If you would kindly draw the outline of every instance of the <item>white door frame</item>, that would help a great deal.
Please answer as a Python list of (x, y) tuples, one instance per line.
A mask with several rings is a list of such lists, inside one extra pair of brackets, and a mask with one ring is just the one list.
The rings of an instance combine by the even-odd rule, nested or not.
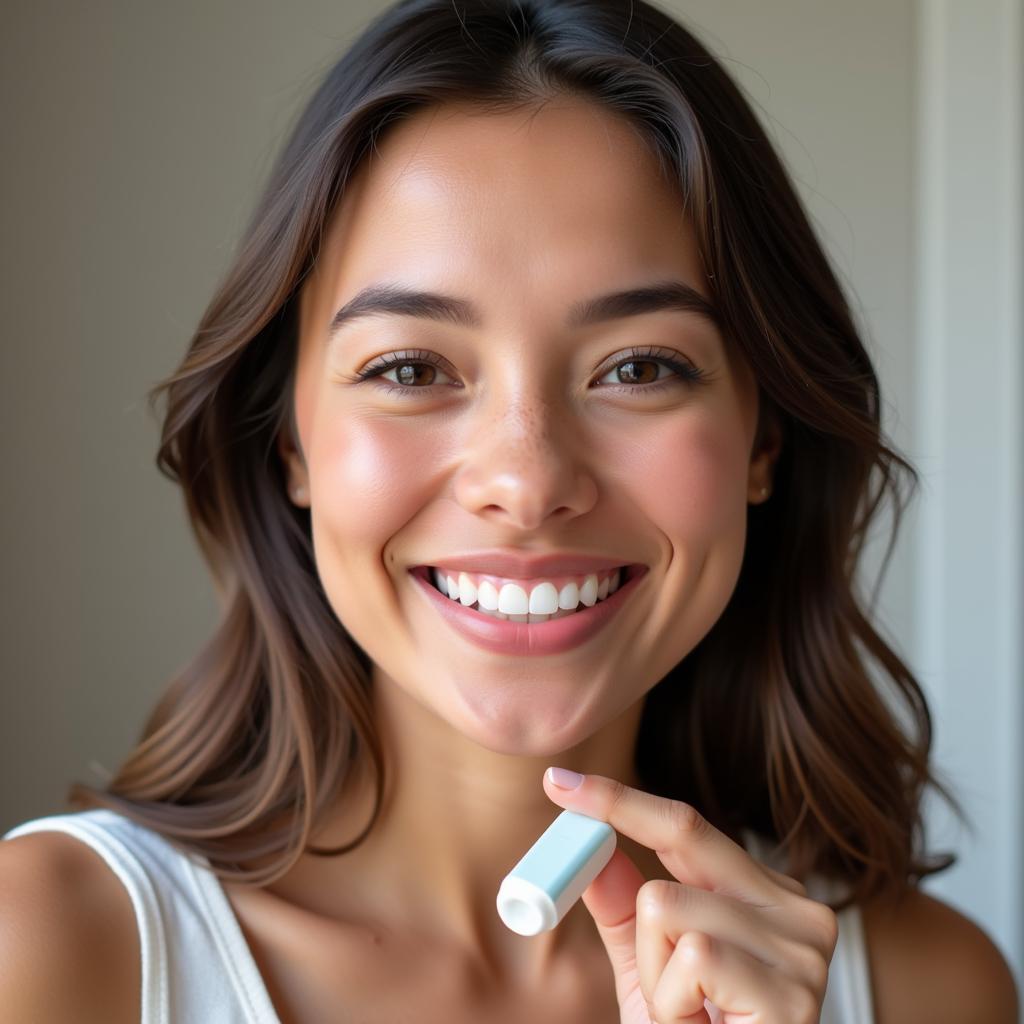
[(916, 350), (917, 464), (923, 479), (914, 517), (916, 667), (935, 713), (935, 765), (954, 787), (977, 826), (977, 839), (958, 827), (943, 802), (933, 798), (926, 803), (929, 849), (954, 849), (962, 862), (925, 883), (925, 888), (982, 924), (1008, 957), (1024, 992), (1024, 488), (1024, 311), (1022, 99), (1024, 95), (1024, 19), (1020, 0), (917, 0), (919, 54), (917, 111)]

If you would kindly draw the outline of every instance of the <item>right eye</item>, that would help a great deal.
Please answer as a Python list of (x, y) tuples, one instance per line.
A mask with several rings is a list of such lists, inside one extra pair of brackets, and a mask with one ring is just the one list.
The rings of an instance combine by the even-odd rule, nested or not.
[[(388, 391), (405, 393), (426, 390), (434, 385), (434, 379), (440, 370), (441, 360), (431, 352), (393, 353), (382, 357), (357, 374), (358, 381), (378, 379), (379, 385)], [(386, 383), (382, 376), (392, 370), (396, 372), (396, 380)], [(426, 375), (421, 371), (425, 367), (430, 369)]]

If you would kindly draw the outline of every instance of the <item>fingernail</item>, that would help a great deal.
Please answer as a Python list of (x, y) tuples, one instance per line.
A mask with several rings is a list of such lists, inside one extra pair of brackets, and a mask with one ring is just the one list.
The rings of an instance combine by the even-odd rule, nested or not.
[(570, 790), (578, 788), (583, 783), (584, 775), (573, 771), (557, 767), (549, 767), (547, 770), (548, 777), (551, 783), (559, 788)]

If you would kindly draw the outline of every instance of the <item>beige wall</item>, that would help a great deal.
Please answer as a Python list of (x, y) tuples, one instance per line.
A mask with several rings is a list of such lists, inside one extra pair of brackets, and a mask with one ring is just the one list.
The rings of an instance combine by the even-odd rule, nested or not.
[[(289, 119), (321, 74), (381, 3), (351, 2), (139, 4), (106, 0), (87, 5), (39, 1), (8, 12), (0, 48), (0, 101), (3, 105), (3, 305), (2, 388), (4, 493), (3, 684), (0, 724), (0, 828), (58, 809), (68, 780), (89, 777), (91, 764), (112, 768), (129, 749), (164, 682), (207, 635), (216, 613), (212, 590), (185, 522), (179, 494), (153, 468), (158, 426), (145, 407), (145, 389), (175, 366), (230, 254)], [(886, 427), (914, 459), (913, 325), (917, 28), (914, 5), (906, 0), (865, 0), (857, 4), (807, 0), (666, 2), (703, 36), (749, 92), (781, 147), (841, 276), (847, 283), (882, 377)], [(905, 655), (914, 651), (913, 550), (903, 540), (882, 593), (883, 624)]]

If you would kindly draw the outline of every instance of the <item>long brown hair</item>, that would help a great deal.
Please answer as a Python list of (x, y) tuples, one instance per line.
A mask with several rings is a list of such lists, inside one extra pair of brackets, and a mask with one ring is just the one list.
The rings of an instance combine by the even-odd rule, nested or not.
[[(385, 761), (371, 711), (369, 659), (337, 620), (321, 587), (311, 545), (309, 512), (290, 503), (274, 438), (291, 419), (298, 295), (350, 176), (389, 122), (446, 101), (473, 102), (492, 112), (532, 107), (558, 94), (580, 95), (630, 120), (681, 192), (725, 332), (738, 345), (757, 377), (762, 408), (773, 410), (785, 432), (771, 500), (750, 509), (744, 562), (730, 603), (706, 636), (646, 697), (636, 751), (637, 770), (648, 791), (693, 802), (719, 828), (750, 828), (781, 843), (797, 878), (814, 871), (850, 883), (850, 902), (899, 891), (956, 861), (952, 855), (924, 860), (921, 804), (925, 785), (934, 785), (964, 819), (963, 809), (929, 770), (932, 719), (914, 674), (874, 627), (855, 574), (869, 530), (889, 498), (894, 519), (882, 571), (888, 566), (901, 517), (919, 482), (914, 468), (888, 444), (881, 430), (879, 384), (839, 284), (779, 159), (744, 97), (718, 61), (679, 22), (642, 0), (402, 0), (379, 15), (335, 64), (296, 121), (228, 272), (199, 324), (181, 366), (149, 392), (150, 405), (167, 396), (157, 468), (181, 486), (193, 528), (223, 601), (223, 617), (209, 641), (165, 690), (134, 749), (103, 788), (76, 782), (67, 793), (71, 807), (109, 807), (207, 859), (220, 877), (266, 885), (287, 871), (304, 850), (333, 856), (351, 849), (367, 835), (380, 811)], [(376, 775), (376, 806), (361, 836), (331, 851), (309, 846), (310, 834), (353, 773), (366, 767)]]

